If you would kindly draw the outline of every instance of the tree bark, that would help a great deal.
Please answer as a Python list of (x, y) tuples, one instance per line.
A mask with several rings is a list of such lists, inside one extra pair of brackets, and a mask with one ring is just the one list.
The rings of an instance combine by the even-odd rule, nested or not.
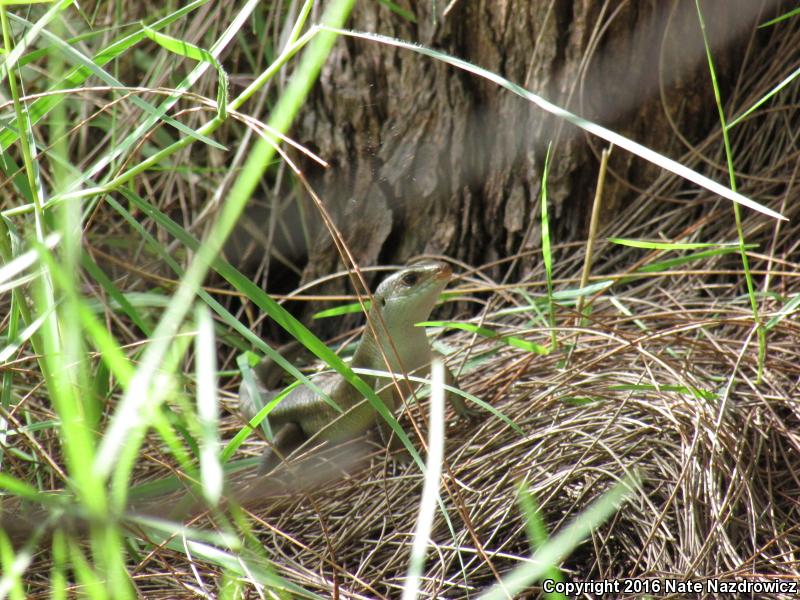
[[(322, 73), (320, 83), (294, 136), (332, 163), (328, 170), (305, 167), (360, 265), (403, 262), (418, 253), (445, 254), (475, 265), (540, 247), (539, 200), (543, 162), (549, 142), (553, 144), (547, 192), (556, 241), (563, 242), (584, 238), (594, 191), (599, 152), (605, 144), (491, 82), (411, 51), (369, 41), (342, 37)], [(464, 0), (421, 2), (398, 0), (397, 4), (415, 14), (416, 24), (376, 2), (358, 2), (350, 24), (353, 29), (374, 32), (438, 49), (492, 71), (569, 110), (607, 126), (666, 155), (676, 157), (719, 124), (694, 0), (617, 2), (594, 0)], [(775, 1), (703, 0), (702, 5), (722, 86), (727, 91), (754, 25), (775, 14)], [(660, 170), (618, 149), (613, 155), (605, 196), (604, 221), (612, 220), (626, 203), (654, 201), (641, 192)], [(308, 280), (334, 272), (342, 264), (328, 232), (318, 224), (302, 279)], [(537, 259), (534, 252), (517, 263), (523, 274)]]

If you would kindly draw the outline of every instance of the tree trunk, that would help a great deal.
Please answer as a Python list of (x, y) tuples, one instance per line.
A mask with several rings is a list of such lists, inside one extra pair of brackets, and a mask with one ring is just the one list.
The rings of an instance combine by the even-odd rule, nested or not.
[[(401, 263), (418, 253), (446, 254), (470, 264), (479, 264), (540, 247), (539, 200), (543, 163), (548, 144), (553, 142), (548, 194), (556, 242), (563, 243), (585, 237), (602, 143), (491, 82), (412, 51), (360, 39), (339, 39), (294, 137), (332, 163), (326, 171), (307, 163), (305, 169), (361, 266), (379, 263)], [(688, 143), (694, 143), (719, 124), (694, 0), (618, 2), (594, 0), (462, 0), (423, 2), (397, 0), (397, 4), (414, 13), (416, 24), (376, 2), (358, 2), (349, 26), (433, 47), (492, 71), (573, 112), (607, 126), (666, 155), (679, 158)], [(730, 89), (745, 49), (756, 23), (775, 15), (774, 1), (736, 0), (703, 0), (702, 5), (723, 90)], [(605, 196), (604, 221), (612, 221), (620, 208), (634, 202), (653, 202), (653, 197), (641, 193), (660, 171), (620, 149), (613, 153)], [(342, 266), (328, 231), (317, 223), (303, 277), (304, 281), (328, 274)], [(522, 274), (539, 258), (533, 251), (517, 263)]]

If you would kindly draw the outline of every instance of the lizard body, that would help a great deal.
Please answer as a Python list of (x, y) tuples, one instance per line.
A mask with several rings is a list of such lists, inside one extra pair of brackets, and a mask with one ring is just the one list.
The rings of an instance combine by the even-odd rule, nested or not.
[[(427, 375), (433, 353), (424, 330), (414, 324), (426, 320), (452, 274), (449, 266), (442, 262), (408, 267), (386, 278), (375, 291), (369, 317), (373, 326), (365, 329), (351, 363), (352, 368), (386, 371), (385, 355), (392, 373), (416, 372), (422, 376)], [(311, 437), (336, 444), (357, 438), (378, 422), (385, 424), (361, 394), (337, 373), (322, 373), (312, 378), (315, 385), (324, 391), (343, 411), (338, 412), (308, 387), (298, 387), (278, 404), (267, 416), (276, 434), (273, 443), (274, 451), (267, 450), (259, 471), (267, 472)], [(16, 547), (21, 547), (33, 536), (50, 531), (54, 525), (47, 510), (26, 508), (0, 514), (0, 530), (5, 531)], [(130, 516), (151, 516), (160, 518), (167, 514), (178, 521), (195, 514), (204, 506), (195, 494), (189, 494), (177, 500), (160, 497), (131, 504), (124, 514), (109, 517), (124, 524)], [(250, 504), (297, 489), (297, 481), (286, 482), (278, 479), (262, 479), (256, 482), (240, 481), (230, 485), (229, 494), (237, 503)], [(272, 361), (266, 360), (254, 368), (258, 386), (258, 398), (252, 398), (246, 385), (240, 386), (240, 404), (251, 416), (279, 392), (268, 389), (276, 382)], [(312, 466), (309, 471), (304, 471), (304, 484), (309, 490), (321, 482), (329, 481), (354, 464), (354, 456), (344, 455)], [(361, 374), (362, 379), (375, 390), (390, 410), (397, 409), (400, 400), (393, 385), (385, 378)], [(69, 508), (57, 523), (82, 535), (89, 527), (89, 522), (76, 505)], [(461, 416), (470, 415), (459, 396), (447, 394)], [(299, 346), (293, 343), (286, 352), (292, 354)], [(448, 384), (453, 382), (452, 374), (446, 370)], [(139, 526), (135, 521), (132, 531), (139, 532)]]
[[(386, 278), (377, 288), (369, 315), (373, 327), (367, 327), (361, 336), (350, 367), (386, 371), (386, 358), (393, 373), (428, 371), (433, 353), (424, 330), (414, 325), (428, 318), (440, 294), (452, 275), (450, 267), (443, 263), (427, 263), (408, 267)], [(338, 443), (352, 439), (362, 434), (378, 421), (384, 425), (374, 409), (354, 387), (337, 373), (324, 373), (313, 377), (314, 383), (327, 394), (343, 411), (337, 411), (309, 388), (298, 387), (278, 404), (267, 417), (275, 435), (273, 452), (268, 450), (261, 467), (262, 473), (270, 470), (285, 456), (313, 436), (316, 440)], [(278, 392), (266, 388), (266, 369), (263, 362), (256, 370), (259, 386), (259, 398), (253, 399), (244, 383), (240, 388), (240, 401), (245, 411), (254, 414)], [(385, 379), (367, 375), (360, 375), (366, 384), (379, 391), (379, 395), (390, 410), (396, 409), (400, 402), (395, 388)], [(448, 396), (461, 416), (469, 414), (461, 398), (453, 394)], [(449, 374), (449, 384), (454, 378)]]

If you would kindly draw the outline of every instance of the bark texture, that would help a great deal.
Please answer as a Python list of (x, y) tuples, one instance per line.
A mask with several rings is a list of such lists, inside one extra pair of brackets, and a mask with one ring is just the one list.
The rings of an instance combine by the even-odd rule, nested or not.
[[(599, 152), (605, 145), (493, 83), (414, 52), (364, 40), (343, 37), (337, 44), (294, 137), (332, 162), (326, 171), (307, 165), (311, 179), (360, 264), (401, 263), (420, 253), (446, 254), (470, 264), (479, 264), (540, 247), (539, 198), (543, 163), (548, 143), (553, 142), (548, 192), (557, 242), (584, 238), (595, 187)], [(397, 4), (416, 15), (413, 23), (377, 2), (359, 2), (349, 25), (354, 29), (379, 33), (438, 49), (492, 71), (569, 110), (607, 126), (669, 156), (678, 157), (718, 123), (694, 0), (620, 2), (593, 0), (464, 0), (420, 2), (398, 0)], [(704, 0), (702, 4), (722, 85), (728, 90), (747, 47), (759, 42), (747, 37), (775, 3), (749, 0)], [(613, 155), (605, 197), (604, 222), (613, 220), (621, 205), (654, 200), (640, 193), (658, 173), (656, 168), (618, 149)], [(318, 227), (309, 247), (304, 281), (333, 272), (342, 265), (327, 229)], [(535, 253), (518, 262), (518, 277), (537, 259)]]

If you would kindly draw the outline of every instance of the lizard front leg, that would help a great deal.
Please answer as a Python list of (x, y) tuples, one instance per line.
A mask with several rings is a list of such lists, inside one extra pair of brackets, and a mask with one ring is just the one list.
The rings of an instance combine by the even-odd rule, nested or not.
[(287, 422), (277, 433), (272, 442), (272, 446), (266, 449), (263, 455), (258, 471), (259, 475), (263, 475), (269, 472), (277, 466), (280, 462), (285, 460), (288, 456), (303, 444), (308, 438), (297, 423), (293, 422)]
[[(457, 414), (461, 417), (472, 419), (478, 415), (479, 411), (473, 408), (467, 406), (462, 396), (452, 392), (447, 389), (445, 395), (446, 401), (452, 404)], [(444, 383), (449, 386), (456, 387), (457, 382), (455, 377), (450, 368), (445, 365), (445, 374)], [(444, 358), (439, 352), (433, 352), (433, 358), (438, 359), (444, 364)]]

